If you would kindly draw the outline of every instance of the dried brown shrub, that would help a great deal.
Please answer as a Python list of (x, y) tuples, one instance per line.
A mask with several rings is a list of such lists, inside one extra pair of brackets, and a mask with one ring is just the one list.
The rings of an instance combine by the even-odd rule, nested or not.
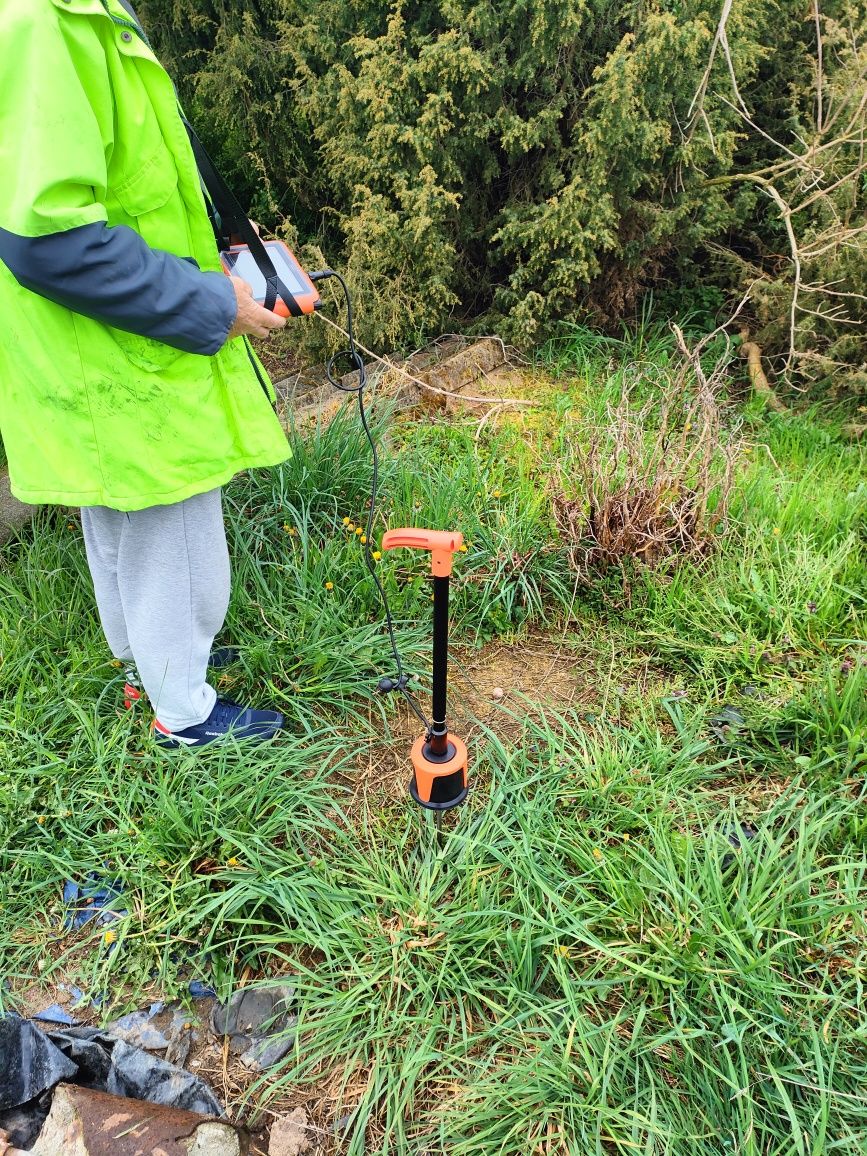
[(708, 371), (702, 362), (711, 335), (689, 350), (680, 330), (674, 326), (680, 358), (650, 398), (639, 404), (635, 399), (640, 383), (625, 385), (619, 402), (609, 407), (607, 424), (572, 442), (568, 474), (564, 469), (553, 489), (553, 509), (561, 536), (568, 545), (573, 568), (582, 576), (631, 559), (652, 568), (672, 567), (682, 560), (710, 553), (725, 531), (739, 440), (723, 423), (720, 398), (731, 356), (720, 357)]

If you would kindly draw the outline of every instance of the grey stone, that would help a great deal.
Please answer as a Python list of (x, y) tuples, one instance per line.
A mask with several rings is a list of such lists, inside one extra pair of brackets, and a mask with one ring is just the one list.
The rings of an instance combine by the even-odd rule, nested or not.
[(308, 1117), (303, 1108), (298, 1107), (290, 1113), (275, 1120), (271, 1129), (268, 1156), (301, 1156), (309, 1150), (311, 1145), (308, 1130)]
[(297, 1017), (293, 1016), (288, 1018), (279, 1035), (260, 1037), (252, 1037), (252, 1044), (240, 1057), (241, 1062), (247, 1067), (255, 1071), (268, 1069), (280, 1061), (291, 1049), (295, 1043), (296, 1034), (293, 1030), (297, 1024)]
[(215, 1004), (211, 1013), (211, 1029), (219, 1039), (228, 1037), (230, 1053), (241, 1056), (242, 1063), (254, 1070), (264, 1070), (281, 1060), (293, 1045), (296, 1017), (289, 1015), (289, 1006), (294, 996), (294, 987), (290, 984), (275, 984), (270, 986), (242, 989), (234, 994), (227, 1005)]

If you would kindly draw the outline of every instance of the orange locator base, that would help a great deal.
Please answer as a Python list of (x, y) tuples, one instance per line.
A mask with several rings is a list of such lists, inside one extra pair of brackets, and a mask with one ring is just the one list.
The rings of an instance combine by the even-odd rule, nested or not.
[(426, 735), (420, 736), (413, 745), (411, 752), (413, 775), (409, 788), (412, 797), (420, 806), (437, 811), (447, 810), (464, 802), (468, 792), (468, 749), (463, 740), (450, 732), (447, 737), (448, 745), (446, 759), (433, 759), (429, 757), (429, 744)]

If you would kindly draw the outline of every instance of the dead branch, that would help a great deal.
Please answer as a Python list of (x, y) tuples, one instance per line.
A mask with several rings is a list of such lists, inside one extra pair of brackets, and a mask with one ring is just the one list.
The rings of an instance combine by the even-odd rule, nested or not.
[(747, 360), (748, 372), (752, 389), (763, 399), (769, 408), (779, 413), (788, 413), (788, 409), (781, 401), (769, 383), (762, 366), (761, 350), (757, 343), (750, 340), (749, 328), (743, 327), (740, 332), (742, 340), (740, 348), (741, 356)]
[[(749, 182), (759, 187), (774, 204), (786, 233), (792, 272), (781, 285), (778, 277), (762, 280), (785, 294), (787, 319), (786, 371), (803, 366), (818, 339), (826, 348), (832, 344), (836, 327), (860, 323), (833, 306), (825, 308), (814, 300), (809, 308), (800, 302), (803, 293), (863, 300), (856, 283), (847, 294), (848, 284), (833, 290), (835, 265), (863, 248), (867, 225), (850, 218), (858, 203), (860, 185), (867, 167), (864, 148), (867, 89), (864, 85), (865, 55), (852, 28), (852, 43), (842, 52), (837, 42), (832, 53), (825, 49), (828, 17), (820, 11), (819, 0), (811, 0), (810, 13), (815, 30), (814, 81), (815, 89), (814, 122), (809, 132), (793, 133), (791, 140), (778, 140), (756, 122), (741, 93), (726, 32), (732, 4), (725, 0), (701, 80), (689, 110), (689, 137), (702, 119), (707, 125), (712, 149), (714, 144), (706, 107), (714, 64), (722, 58), (727, 74), (726, 92), (715, 93), (715, 99), (733, 111), (749, 130), (767, 141), (780, 158), (750, 173), (730, 173), (708, 179), (707, 186)], [(774, 395), (761, 368), (761, 352), (747, 341), (742, 352), (747, 357), (754, 389), (765, 397), (773, 409), (784, 408)], [(831, 274), (825, 287), (821, 275), (830, 268)]]

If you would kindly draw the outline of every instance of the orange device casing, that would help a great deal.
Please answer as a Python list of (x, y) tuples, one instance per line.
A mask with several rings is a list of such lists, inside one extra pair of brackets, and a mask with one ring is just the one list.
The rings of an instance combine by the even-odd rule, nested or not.
[[(302, 313), (311, 315), (321, 304), (320, 296), (315, 286), (285, 243), (278, 240), (262, 240), (277, 271)], [(225, 273), (230, 276), (238, 276), (252, 284), (254, 299), (262, 304), (265, 298), (263, 275), (256, 265), (251, 251), (247, 245), (233, 245), (227, 250), (220, 253), (220, 260)], [(272, 312), (284, 317), (290, 316), (290, 310), (279, 296)]]

